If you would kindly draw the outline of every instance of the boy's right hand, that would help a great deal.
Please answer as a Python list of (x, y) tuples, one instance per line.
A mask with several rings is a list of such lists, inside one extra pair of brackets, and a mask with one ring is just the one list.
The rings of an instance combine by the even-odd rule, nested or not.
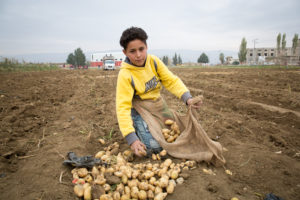
[(139, 140), (134, 141), (131, 145), (131, 148), (134, 153), (138, 156), (141, 157), (146, 155), (147, 154), (145, 150), (146, 150), (146, 146)]

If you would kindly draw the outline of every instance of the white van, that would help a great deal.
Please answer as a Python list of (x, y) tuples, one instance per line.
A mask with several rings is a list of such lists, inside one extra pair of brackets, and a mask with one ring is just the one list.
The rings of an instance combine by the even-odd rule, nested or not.
[(106, 59), (108, 60), (104, 60), (103, 65), (103, 69), (106, 70), (115, 70), (115, 61), (110, 59)]

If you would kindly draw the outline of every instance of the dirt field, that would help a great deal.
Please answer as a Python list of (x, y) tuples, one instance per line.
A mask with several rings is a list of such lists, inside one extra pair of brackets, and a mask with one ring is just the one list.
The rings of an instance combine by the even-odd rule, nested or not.
[[(184, 200), (227, 200), (237, 196), (240, 200), (253, 199), (261, 199), (261, 196), (271, 192), (281, 197), (285, 200), (300, 200), (300, 69), (206, 69), (173, 69), (172, 71), (180, 77), (195, 96), (200, 94), (204, 94), (204, 104), (197, 116), (201, 124), (211, 138), (218, 141), (229, 150), (223, 154), (227, 161), (226, 168), (233, 172), (232, 176), (226, 174), (222, 167), (216, 168), (205, 163), (199, 163), (196, 169), (190, 171), (190, 176), (183, 184), (176, 187), (173, 195), (168, 195), (167, 199)], [(108, 144), (118, 141), (121, 145), (121, 150), (126, 150), (128, 146), (119, 131), (115, 112), (115, 91), (117, 75), (117, 71), (109, 72), (95, 70), (75, 71), (64, 70), (48, 72), (32, 72), (0, 74), (0, 132), (0, 199), (7, 200), (57, 199), (72, 200), (76, 198), (73, 192), (72, 178), (69, 168), (61, 164), (68, 151), (73, 151), (80, 156), (87, 155), (93, 155), (104, 147), (96, 139), (113, 134)], [(162, 93), (171, 108), (184, 113), (186, 109), (185, 105), (168, 92), (164, 90)], [(201, 168), (211, 168), (217, 176), (204, 174)], [(58, 180), (62, 172), (62, 183)]]

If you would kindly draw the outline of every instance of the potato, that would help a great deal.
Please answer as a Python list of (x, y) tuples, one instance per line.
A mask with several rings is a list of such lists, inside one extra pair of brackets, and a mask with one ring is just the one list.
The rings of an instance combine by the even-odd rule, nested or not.
[(225, 173), (229, 175), (233, 175), (231, 171), (227, 169), (226, 171), (225, 169)]
[(92, 175), (94, 179), (98, 176), (97, 175), (101, 174), (100, 173), (98, 169), (96, 169), (98, 168), (94, 166), (92, 169)]
[(142, 177), (147, 180), (154, 176), (155, 175), (153, 171), (148, 170), (146, 171), (142, 174)]
[(92, 199), (91, 186), (90, 185), (84, 188), (84, 200), (91, 200)]
[(156, 179), (155, 177), (151, 177), (149, 181), (150, 184), (153, 185), (155, 184), (153, 183), (157, 180)]
[(129, 162), (133, 161), (134, 157), (134, 154), (131, 150), (127, 150), (123, 152), (123, 156), (125, 160)]
[(78, 172), (74, 173), (73, 174), (73, 179), (79, 179), (79, 177), (77, 173)]
[(170, 166), (171, 170), (172, 169), (175, 167), (175, 163), (172, 163)]
[(135, 187), (139, 186), (138, 185), (138, 182), (140, 182), (136, 179), (131, 179), (133, 180), (129, 180), (128, 183), (127, 183), (130, 188)]
[(144, 182), (140, 182), (138, 185), (138, 187), (140, 190), (144, 190), (147, 191), (149, 187), (148, 188), (148, 183)]
[(160, 178), (159, 181), (159, 186), (162, 188), (166, 188), (167, 187), (169, 182), (167, 177), (163, 176), (165, 177)]
[(109, 184), (104, 184), (103, 187), (106, 192), (110, 191), (111, 187)]
[(117, 191), (113, 192), (113, 196), (112, 194), (113, 200), (120, 200), (121, 198), (121, 196), (119, 192)]
[(164, 133), (163, 135), (166, 141), (170, 136), (169, 134)]
[(79, 184), (76, 184), (74, 187), (74, 193), (75, 193), (77, 197), (83, 197), (84, 195), (84, 190), (83, 185)]
[(135, 186), (131, 188), (131, 193), (130, 193), (132, 198), (134, 198), (138, 199), (139, 189)]
[(78, 168), (77, 174), (78, 172), (78, 176), (82, 178), (88, 175), (88, 170), (85, 168), (80, 168), (79, 170)]
[(148, 190), (150, 190), (154, 192), (155, 190), (155, 186), (150, 184), (148, 184)]
[(153, 185), (156, 187), (159, 186), (159, 182), (160, 181), (156, 180)]
[(147, 199), (147, 194), (145, 190), (140, 190), (138, 194), (138, 198), (141, 200), (143, 200)]
[(167, 167), (163, 167), (160, 171), (159, 169), (158, 176), (160, 176), (161, 178), (162, 175), (167, 173)]
[(122, 194), (124, 190), (125, 189), (124, 184), (121, 183), (117, 185), (116, 190), (117, 191)]
[(94, 181), (95, 184), (104, 185), (106, 182), (106, 180), (103, 175), (98, 175), (96, 179)]
[(174, 122), (171, 126), (171, 128), (174, 132), (179, 134), (180, 132), (179, 126), (178, 126), (176, 122)]
[(103, 161), (109, 163), (111, 160), (111, 156), (106, 154), (102, 156), (101, 159)]
[(126, 193), (129, 197), (130, 199), (131, 195), (130, 197), (131, 190), (129, 186), (125, 186), (124, 191), (125, 191), (125, 195)]
[(154, 198), (154, 194), (152, 190), (148, 190), (147, 195), (147, 196), (149, 199), (153, 199)]
[(153, 160), (157, 160), (157, 158), (155, 154), (152, 154), (152, 158)]
[(133, 170), (132, 173), (132, 179), (135, 179), (139, 176), (140, 172), (139, 170)]
[(77, 173), (78, 169), (76, 168), (72, 169), (71, 172), (72, 174)]
[(172, 194), (174, 192), (174, 188), (175, 188), (173, 183), (169, 183), (166, 189), (166, 190), (168, 194)]
[(173, 129), (169, 134), (169, 136), (174, 136), (176, 133)]
[(99, 167), (99, 171), (103, 174), (106, 172), (106, 168), (104, 166), (100, 166), (102, 167)]
[(162, 133), (164, 134), (168, 134), (172, 131), (166, 128), (164, 128), (163, 130), (162, 128)]
[(146, 151), (142, 151), (138, 150), (138, 153), (143, 156), (146, 156), (147, 155)]
[(167, 159), (163, 162), (163, 166), (166, 167), (168, 167), (173, 163), (171, 159), (167, 158), (169, 159)]
[(122, 175), (122, 182), (123, 184), (127, 184), (128, 180), (128, 179), (127, 175), (123, 174), (125, 175)]
[(172, 170), (170, 176), (171, 178), (175, 180), (176, 179), (177, 179), (179, 174), (178, 171), (174, 170)]
[(172, 143), (175, 139), (174, 136), (170, 136), (167, 140), (168, 143)]
[(121, 198), (121, 200), (130, 200), (130, 196), (127, 194), (123, 194)]
[(157, 160), (161, 160), (161, 158), (159, 154), (156, 155), (157, 159)]
[(108, 167), (105, 171), (105, 172), (110, 173), (114, 173), (115, 171), (115, 169), (111, 167), (109, 169)]
[(165, 121), (165, 125), (171, 125), (175, 122), (173, 120), (169, 119)]
[(169, 179), (169, 184), (173, 184), (175, 188), (176, 186), (176, 181), (172, 179), (170, 181)]
[(94, 180), (93, 179), (92, 176), (89, 174), (83, 179), (87, 182), (90, 183)]
[(152, 166), (153, 167), (151, 163), (148, 163), (146, 166), (147, 171), (148, 170), (152, 170)]
[(127, 161), (125, 159), (122, 155), (123, 154), (119, 153), (118, 154), (116, 158), (117, 162), (116, 166), (119, 166), (126, 165)]
[(162, 188), (158, 186), (155, 188), (155, 189), (154, 193), (157, 194), (162, 193)]
[(113, 199), (110, 195), (106, 194), (104, 194), (100, 196), (100, 200), (113, 200)]
[(104, 154), (105, 156), (105, 151), (100, 151), (96, 153), (95, 158), (99, 158), (100, 159)]
[(105, 140), (104, 139), (100, 139), (98, 140), (103, 146), (105, 144)]
[(168, 193), (161, 193), (163, 192), (159, 193), (154, 197), (154, 200), (164, 200), (166, 198), (167, 194)]
[(118, 177), (122, 177), (123, 176), (123, 172), (119, 171), (115, 171), (114, 174), (114, 175)]
[(194, 161), (187, 161), (186, 160), (185, 165), (191, 168), (195, 166), (196, 164), (196, 162)]

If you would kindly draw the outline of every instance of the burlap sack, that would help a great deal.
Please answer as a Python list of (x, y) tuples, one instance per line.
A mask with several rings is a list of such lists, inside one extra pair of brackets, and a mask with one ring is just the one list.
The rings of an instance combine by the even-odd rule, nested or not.
[[(222, 148), (221, 144), (210, 139), (199, 123), (195, 117), (196, 113), (195, 109), (189, 106), (187, 114), (183, 116), (181, 116), (175, 112), (169, 109), (162, 97), (154, 101), (152, 100), (145, 100), (133, 99), (133, 106), (142, 117), (147, 124), (152, 135), (165, 150), (172, 156), (178, 158), (190, 159), (198, 161), (204, 161), (209, 162), (215, 165), (225, 164), (225, 160), (222, 154)], [(164, 128), (168, 128), (163, 124), (167, 119), (171, 119), (175, 121), (178, 125), (182, 134), (177, 138), (175, 142), (169, 143), (165, 140), (161, 130)], [(200, 96), (193, 99), (193, 104), (194, 104), (201, 100)]]

